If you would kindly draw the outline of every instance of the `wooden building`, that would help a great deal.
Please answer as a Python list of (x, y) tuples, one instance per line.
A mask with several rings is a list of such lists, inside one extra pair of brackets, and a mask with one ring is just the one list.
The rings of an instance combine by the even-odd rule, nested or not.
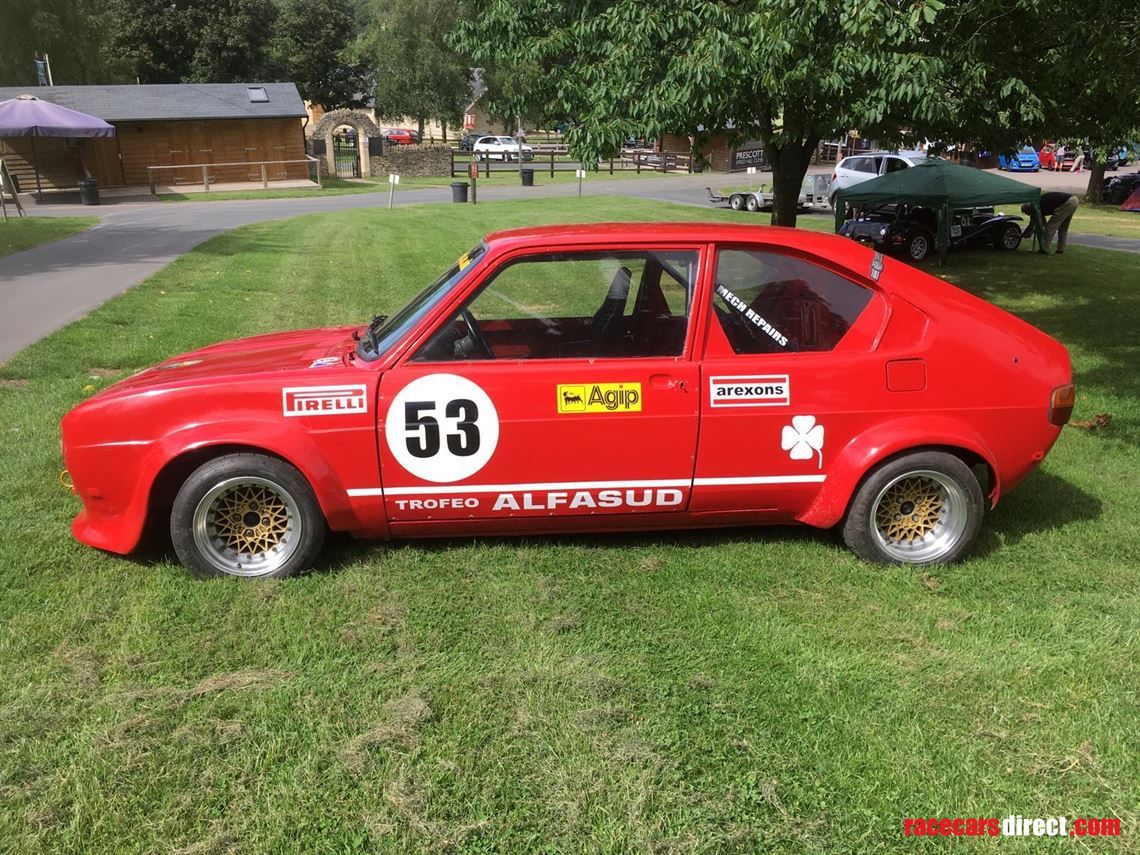
[[(149, 185), (148, 166), (180, 167), (154, 171), (158, 185), (253, 181), (271, 180), (304, 179), (310, 171), (305, 162), (303, 126), (308, 115), (294, 83), (238, 83), (234, 84), (187, 84), (27, 87), (0, 87), (0, 101), (26, 93), (103, 119), (116, 127), (116, 137), (90, 140), (36, 138), (35, 147), (43, 187), (74, 188), (86, 172), (103, 186)], [(0, 154), (24, 190), (36, 186), (31, 163), (31, 139), (26, 138), (0, 138)]]

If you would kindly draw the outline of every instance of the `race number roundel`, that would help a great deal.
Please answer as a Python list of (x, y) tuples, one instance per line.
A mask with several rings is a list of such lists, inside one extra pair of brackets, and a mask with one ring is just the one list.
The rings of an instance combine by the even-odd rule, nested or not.
[(467, 478), (479, 471), (490, 459), (497, 445), (499, 430), (497, 411), (488, 395), (474, 382), (454, 374), (434, 374), (418, 378), (407, 385), (395, 396), (387, 412), (385, 430), (389, 450), (403, 468), (420, 479), (437, 483), (451, 483)]

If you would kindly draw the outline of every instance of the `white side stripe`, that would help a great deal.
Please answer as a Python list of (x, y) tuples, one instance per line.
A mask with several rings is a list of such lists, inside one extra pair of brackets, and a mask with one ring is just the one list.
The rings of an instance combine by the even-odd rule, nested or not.
[(694, 486), (723, 486), (746, 485), (781, 484), (804, 483), (822, 483), (826, 480), (826, 475), (794, 475), (792, 476), (759, 476), (712, 478), (700, 478), (694, 479)]
[(826, 475), (793, 475), (789, 476), (757, 476), (636, 481), (548, 482), (509, 484), (406, 487), (388, 488), (362, 488), (350, 489), (346, 492), (352, 497), (419, 495), (435, 495), (501, 492), (501, 493), (534, 491), (571, 490), (632, 489), (667, 487), (724, 486), (811, 483), (823, 483)]

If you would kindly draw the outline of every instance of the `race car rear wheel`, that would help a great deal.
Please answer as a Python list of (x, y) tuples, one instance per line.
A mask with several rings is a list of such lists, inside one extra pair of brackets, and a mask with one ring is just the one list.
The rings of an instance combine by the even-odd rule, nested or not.
[(929, 256), (934, 244), (933, 235), (927, 230), (923, 228), (914, 228), (907, 234), (905, 242), (905, 250), (907, 259), (913, 263), (921, 263)]
[(221, 456), (202, 465), (184, 482), (175, 499), (171, 515), (171, 535), (174, 548), (183, 564), (197, 577), (236, 576), (246, 578), (284, 578), (308, 567), (319, 553), (325, 537), (326, 524), (311, 487), (301, 473), (284, 461), (267, 455), (246, 453)]
[(994, 231), (993, 238), (993, 244), (995, 248), (1005, 251), (1013, 251), (1019, 248), (1022, 238), (1022, 233), (1021, 228), (1018, 223), (1013, 222), (1009, 222)]
[(730, 208), (735, 211), (739, 211), (743, 209), (745, 204), (743, 195), (738, 193), (730, 195), (729, 204)]
[(909, 454), (890, 460), (872, 472), (856, 492), (843, 526), (844, 541), (864, 561), (875, 563), (924, 565), (957, 561), (968, 551), (980, 530), (984, 506), (981, 486), (971, 469), (959, 458), (944, 452), (929, 451)]

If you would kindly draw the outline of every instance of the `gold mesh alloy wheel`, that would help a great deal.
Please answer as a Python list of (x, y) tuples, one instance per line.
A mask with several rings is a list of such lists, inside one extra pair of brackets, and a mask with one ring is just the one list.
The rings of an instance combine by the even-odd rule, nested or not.
[(909, 477), (894, 483), (880, 501), (876, 511), (876, 524), (887, 540), (912, 543), (923, 538), (932, 532), (942, 515), (943, 500), (937, 484), (928, 478)]
[(917, 470), (902, 475), (889, 482), (879, 493), (872, 507), (869, 524), (880, 547), (894, 560), (909, 563), (937, 560), (951, 551), (961, 538), (967, 526), (968, 501), (965, 492), (955, 479), (944, 473), (932, 470)]
[(293, 555), (300, 543), (301, 519), (296, 501), (282, 486), (263, 478), (250, 476), (228, 479), (214, 486), (198, 503), (194, 516), (194, 538), (196, 546), (210, 564), (225, 573), (242, 576), (261, 576), (271, 573), (280, 567)]

